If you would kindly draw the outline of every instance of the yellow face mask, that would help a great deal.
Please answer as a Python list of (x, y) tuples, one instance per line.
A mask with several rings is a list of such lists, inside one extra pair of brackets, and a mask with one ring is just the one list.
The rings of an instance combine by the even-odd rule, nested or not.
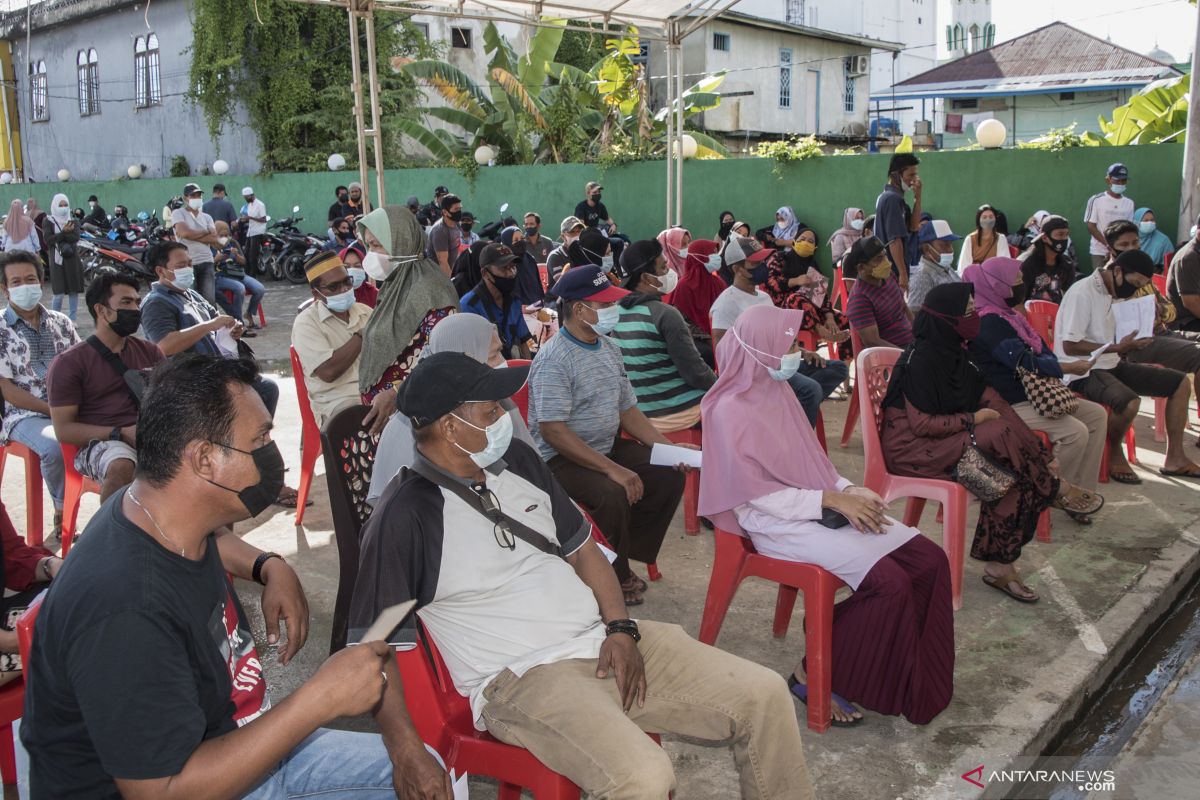
[(890, 262), (886, 259), (884, 259), (870, 269), (869, 273), (874, 280), (885, 280), (891, 274), (892, 270)]
[(793, 249), (796, 254), (801, 257), (808, 257), (813, 255), (816, 249), (816, 245), (806, 240), (801, 239), (796, 241), (793, 246)]

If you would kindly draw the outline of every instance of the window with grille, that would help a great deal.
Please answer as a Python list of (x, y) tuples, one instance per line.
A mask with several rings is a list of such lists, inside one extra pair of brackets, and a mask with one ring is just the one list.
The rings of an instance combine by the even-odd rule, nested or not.
[(461, 49), (472, 49), (472, 30), (469, 28), (451, 27), (451, 47)]
[(98, 69), (98, 52), (94, 49), (80, 50), (77, 55), (78, 94), (80, 115), (86, 116), (100, 113)]
[(157, 36), (152, 33), (144, 37), (140, 36), (136, 38), (134, 67), (135, 73), (135, 103), (139, 109), (161, 104), (160, 67), (160, 54)]
[(779, 52), (780, 71), (779, 78), (779, 108), (791, 108), (792, 74), (792, 50), (788, 48), (781, 48)]
[(718, 51), (729, 52), (731, 49), (731, 35), (727, 33), (719, 33), (713, 32), (712, 48)]
[(30, 94), (31, 120), (36, 121), (49, 121), (47, 76), (45, 62), (40, 60), (30, 64)]
[(856, 82), (853, 72), (853, 57), (844, 58), (844, 78), (845, 82), (844, 95), (844, 112), (851, 113), (855, 112), (856, 96)]

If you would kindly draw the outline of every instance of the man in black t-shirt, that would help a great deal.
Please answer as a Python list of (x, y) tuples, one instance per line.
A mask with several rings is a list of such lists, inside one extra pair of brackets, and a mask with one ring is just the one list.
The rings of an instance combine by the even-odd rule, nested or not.
[(601, 201), (603, 187), (598, 183), (593, 181), (588, 183), (585, 188), (585, 199), (575, 206), (574, 216), (583, 222), (586, 227), (599, 228), (609, 237), (613, 250), (614, 263), (620, 263), (620, 257), (624, 247), (629, 241), (628, 237), (618, 232), (616, 224), (612, 219), (607, 208)]
[[(27, 681), (21, 737), (29, 755), (32, 798), (147, 798), (335, 796), (352, 787), (363, 797), (416, 796), (450, 800), (449, 778), (425, 749), (409, 721), (392, 652), (381, 640), (338, 652), (278, 706), (272, 708), (251, 629), (227, 573), (261, 583), (268, 646), (277, 646), (286, 665), (306, 641), (309, 611), (298, 577), (280, 556), (247, 545), (226, 527), (264, 511), (283, 483), (284, 462), (270, 435), (271, 418), (252, 385), (258, 371), (252, 361), (187, 355), (158, 370), (145, 396), (138, 427), (139, 461), (134, 482), (103, 504), (51, 586), (37, 619)], [(382, 736), (322, 729), (336, 718), (374, 711)], [(281, 643), (279, 620), (285, 621), (286, 639)]]

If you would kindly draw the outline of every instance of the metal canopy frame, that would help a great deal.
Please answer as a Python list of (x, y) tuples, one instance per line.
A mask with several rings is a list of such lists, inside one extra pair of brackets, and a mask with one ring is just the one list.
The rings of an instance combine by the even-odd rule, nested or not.
[[(422, 0), (416, 3), (399, 0), (290, 0), (311, 5), (345, 9), (348, 14), (359, 174), (367, 207), (386, 203), (375, 37), (375, 10), (382, 10), (421, 15), (509, 23), (535, 27), (564, 27), (541, 21), (544, 17), (602, 24), (604, 33), (619, 34), (624, 27), (637, 26), (639, 39), (666, 43), (669, 102), (667, 121), (666, 194), (666, 226), (681, 224), (684, 114), (682, 98), (684, 93), (682, 41), (714, 18), (734, 7), (741, 0), (693, 0), (680, 7), (677, 0)], [(370, 128), (366, 125), (359, 39), (360, 24), (364, 26), (368, 61)], [(372, 142), (377, 203), (372, 204), (368, 187), (367, 138)], [(597, 29), (567, 22), (566, 29), (595, 33)]]

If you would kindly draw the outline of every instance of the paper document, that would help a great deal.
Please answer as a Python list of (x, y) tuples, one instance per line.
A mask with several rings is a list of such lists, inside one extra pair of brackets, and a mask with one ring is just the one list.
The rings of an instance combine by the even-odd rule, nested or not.
[(1094, 365), (1101, 355), (1108, 351), (1110, 344), (1104, 344), (1090, 353), (1088, 361)]
[(669, 466), (673, 467), (682, 464), (697, 469), (701, 468), (702, 452), (678, 446), (655, 443), (652, 447), (650, 461), (651, 465)]
[(450, 770), (450, 774), (453, 790), (453, 800), (469, 800), (468, 789), (468, 776), (465, 772), (456, 778), (454, 770)]
[(221, 328), (214, 333), (216, 344), (223, 354), (230, 357), (236, 357), (238, 354), (238, 347), (237, 342), (233, 337), (229, 328)]
[(1119, 342), (1132, 332), (1136, 332), (1135, 339), (1148, 338), (1153, 336), (1156, 313), (1156, 299), (1152, 294), (1140, 298), (1112, 303), (1112, 312), (1116, 321), (1115, 341)]
[(415, 604), (415, 600), (411, 600), (387, 608), (383, 610), (361, 638), (359, 642), (387, 641), (387, 637), (394, 631), (411, 611)]

